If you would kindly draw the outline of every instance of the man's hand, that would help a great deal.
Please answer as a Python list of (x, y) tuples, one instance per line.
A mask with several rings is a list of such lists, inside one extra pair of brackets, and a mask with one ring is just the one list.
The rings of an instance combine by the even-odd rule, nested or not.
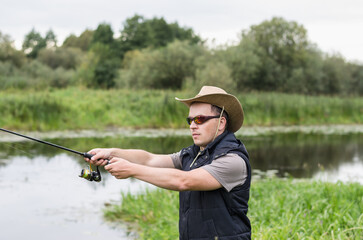
[(112, 158), (112, 149), (108, 148), (96, 148), (91, 150), (87, 153), (94, 155), (91, 159), (85, 158), (84, 157), (85, 161), (86, 161), (94, 165), (99, 166), (105, 166), (110, 161), (108, 160)]
[(131, 177), (132, 177), (131, 171), (133, 163), (130, 162), (122, 158), (119, 158), (115, 157), (110, 160), (108, 165), (106, 166), (105, 167), (105, 171), (106, 170), (112, 175), (118, 179), (125, 179)]

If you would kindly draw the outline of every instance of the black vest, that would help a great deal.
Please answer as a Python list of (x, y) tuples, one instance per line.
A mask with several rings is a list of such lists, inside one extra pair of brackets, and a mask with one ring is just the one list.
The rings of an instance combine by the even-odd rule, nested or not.
[(211, 191), (185, 191), (179, 193), (179, 201), (180, 205), (179, 216), (179, 229), (180, 239), (185, 240), (200, 239), (223, 239), (227, 240), (247, 239), (251, 239), (251, 227), (249, 219), (247, 217), (249, 193), (251, 178), (251, 168), (249, 163), (247, 151), (243, 144), (237, 139), (233, 133), (227, 131), (219, 136), (202, 151), (191, 167), (190, 166), (199, 151), (199, 147), (195, 145), (185, 148), (181, 151), (182, 163), (182, 170), (189, 171), (211, 163), (213, 160), (230, 153), (238, 154), (246, 163), (248, 176), (244, 184), (233, 188), (229, 193), (223, 188)]

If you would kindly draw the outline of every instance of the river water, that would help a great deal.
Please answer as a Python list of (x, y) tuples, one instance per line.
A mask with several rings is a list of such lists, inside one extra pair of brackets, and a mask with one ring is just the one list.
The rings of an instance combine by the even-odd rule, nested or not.
[[(139, 193), (154, 186), (132, 179), (118, 181), (101, 169), (103, 180), (99, 183), (91, 182), (78, 177), (82, 168), (88, 167), (81, 157), (41, 144), (0, 133), (0, 213), (1, 239), (50, 239), (54, 240), (67, 239), (133, 239), (132, 234), (128, 233), (125, 226), (121, 224), (115, 225), (104, 220), (102, 210), (108, 203), (119, 203), (121, 199), (121, 192)], [(279, 177), (309, 178), (335, 182), (340, 181), (347, 182), (351, 181), (363, 183), (363, 138), (362, 127), (357, 129), (332, 131), (327, 128), (322, 131), (314, 129), (266, 130), (257, 129), (253, 130), (249, 129), (237, 133), (238, 137), (243, 141), (249, 151), (251, 164), (254, 171), (253, 179), (263, 178), (273, 174)], [(95, 147), (110, 147), (139, 148), (158, 153), (167, 153), (176, 152), (182, 148), (191, 144), (192, 140), (185, 131), (122, 130), (100, 133), (95, 132), (61, 133), (26, 133), (34, 137), (39, 137), (45, 140), (83, 152)]]

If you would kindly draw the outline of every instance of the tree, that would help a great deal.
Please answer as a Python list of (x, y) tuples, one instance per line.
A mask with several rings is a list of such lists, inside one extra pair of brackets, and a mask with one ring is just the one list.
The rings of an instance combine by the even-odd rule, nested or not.
[(114, 36), (114, 34), (112, 29), (110, 25), (105, 23), (101, 23), (103, 24), (99, 24), (96, 30), (94, 31), (91, 43), (93, 44), (96, 43), (101, 43), (107, 45), (112, 45), (114, 42), (113, 34)]
[(228, 47), (225, 51), (220, 51), (215, 54), (220, 57), (222, 61), (226, 62), (229, 67), (231, 71), (231, 76), (235, 83), (238, 90), (244, 90), (257, 89), (261, 87), (258, 85), (259, 81), (257, 79), (259, 72), (261, 68), (262, 61), (260, 58), (262, 54), (261, 52), (262, 50), (257, 44), (249, 39), (245, 39), (236, 46)]
[(349, 83), (353, 82), (352, 76), (343, 57), (339, 55), (334, 55), (330, 56), (327, 56), (325, 60), (324, 59), (323, 70), (324, 74), (322, 80), (324, 87), (324, 93), (329, 94), (337, 94), (346, 93), (349, 88)]
[(129, 51), (125, 56), (123, 67), (120, 76), (117, 80), (119, 84), (134, 88), (181, 89), (186, 79), (195, 77), (196, 66), (195, 61), (196, 58), (205, 54), (205, 49), (199, 45), (191, 45), (187, 42), (176, 41), (168, 44), (165, 48), (154, 49), (146, 48), (148, 49)]
[(182, 28), (176, 23), (169, 24), (162, 18), (145, 19), (145, 18), (139, 15), (134, 15), (133, 17), (129, 18), (124, 22), (124, 26), (121, 32), (121, 35), (118, 41), (119, 43), (120, 55), (122, 59), (127, 51), (149, 47), (156, 48), (165, 46), (175, 40), (189, 41), (190, 43), (195, 44), (201, 42), (200, 36), (195, 35), (192, 29), (188, 28)]
[(127, 19), (124, 23), (124, 27), (122, 31), (121, 30), (121, 35), (119, 39), (120, 48), (122, 57), (128, 51), (136, 49), (140, 49), (145, 48), (149, 45), (151, 45), (150, 42), (150, 32), (147, 25), (145, 23), (144, 24), (145, 20), (142, 16), (136, 14), (132, 17)]
[(356, 63), (348, 63), (348, 67), (350, 72), (351, 72), (352, 80), (351, 82), (348, 82), (348, 90), (347, 88), (348, 93), (355, 94), (363, 95), (363, 65)]
[(170, 42), (172, 42), (175, 38), (174, 33), (173, 35), (173, 30), (169, 24), (162, 18), (154, 18), (152, 19), (147, 21), (148, 28), (150, 32), (149, 33), (149, 41), (148, 45), (154, 47), (160, 47), (165, 46)]
[(38, 32), (33, 28), (25, 37), (22, 47), (23, 51), (25, 52), (28, 57), (32, 58), (36, 58), (38, 54), (39, 50), (46, 47), (46, 40), (41, 36), (39, 32)]
[(78, 37), (76, 35), (72, 34), (65, 39), (62, 46), (64, 47), (79, 48), (83, 51), (88, 51), (90, 47), (91, 42), (93, 38), (93, 35), (94, 31), (87, 29)]
[(285, 66), (300, 66), (304, 61), (304, 54), (309, 44), (307, 37), (307, 30), (301, 25), (294, 21), (287, 21), (282, 18), (275, 17), (269, 21), (265, 21), (258, 25), (253, 25), (247, 33), (243, 33), (244, 36), (247, 36), (255, 41), (259, 46), (263, 48), (266, 54), (280, 65)]
[(57, 40), (56, 36), (52, 30), (48, 30), (46, 34), (44, 39), (46, 43), (46, 48), (50, 48), (57, 47)]
[(236, 89), (236, 82), (232, 79), (231, 75), (231, 71), (230, 69), (225, 62), (219, 61), (211, 61), (207, 63), (207, 64), (204, 68), (196, 70), (196, 77), (194, 87), (198, 87), (197, 86), (201, 87), (205, 85), (210, 85), (222, 87), (229, 92), (237, 90)]
[(104, 88), (108, 89), (115, 86), (115, 79), (117, 76), (117, 71), (120, 66), (120, 60), (117, 58), (115, 58), (110, 46), (100, 43), (94, 43), (88, 53), (88, 57), (87, 61), (82, 64), (79, 70), (78, 75), (82, 82), (88, 87), (100, 88)]
[(76, 67), (80, 64), (81, 58), (84, 54), (80, 49), (76, 48), (71, 48), (59, 47), (61, 48), (51, 49), (47, 49), (45, 48), (40, 50), (37, 59), (41, 62), (45, 64), (54, 69), (61, 67), (65, 69), (76, 69)]
[(251, 26), (249, 30), (242, 33), (242, 41), (248, 40), (256, 43), (262, 50), (257, 52), (262, 64), (259, 70), (258, 76), (255, 80), (257, 89), (264, 90), (286, 90), (287, 85), (295, 84), (287, 81), (302, 81), (306, 78), (301, 75), (301, 70), (297, 69), (304, 69), (307, 63), (307, 54), (310, 44), (307, 38), (307, 31), (303, 26), (293, 21), (287, 21), (282, 18), (275, 17), (269, 21), (265, 21), (258, 25)]
[(14, 47), (14, 43), (11, 39), (9, 35), (3, 34), (0, 31), (0, 61), (4, 62), (8, 61), (10, 62), (17, 67), (21, 67), (25, 62), (26, 60), (25, 56), (22, 52), (15, 49)]

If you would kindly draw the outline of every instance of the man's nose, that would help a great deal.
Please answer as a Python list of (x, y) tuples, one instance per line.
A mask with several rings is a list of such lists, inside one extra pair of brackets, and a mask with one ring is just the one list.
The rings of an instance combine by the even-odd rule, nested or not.
[(190, 129), (194, 129), (198, 127), (198, 126), (193, 120), (190, 125)]

